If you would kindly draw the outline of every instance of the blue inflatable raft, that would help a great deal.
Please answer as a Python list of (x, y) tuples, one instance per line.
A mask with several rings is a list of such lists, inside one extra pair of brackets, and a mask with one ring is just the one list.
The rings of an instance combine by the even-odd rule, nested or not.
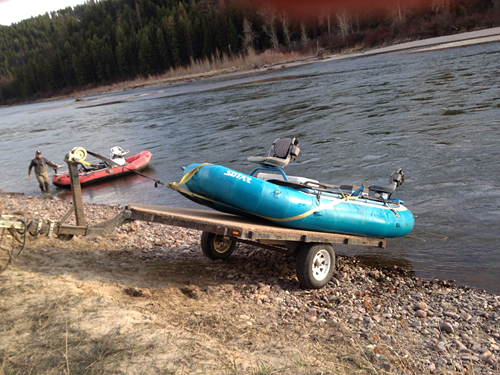
[[(390, 198), (392, 193), (405, 179), (401, 169), (392, 174), (389, 185), (365, 187), (349, 186), (335, 186), (322, 184), (317, 181), (286, 175), (281, 168), (299, 153), (298, 142), (294, 139), (285, 138), (276, 140), (268, 157), (253, 157), (248, 160), (262, 164), (249, 175), (219, 165), (205, 164), (192, 164), (186, 168), (183, 180), (178, 184), (170, 184), (173, 188), (188, 198), (198, 203), (223, 212), (245, 216), (262, 218), (279, 225), (297, 229), (372, 237), (384, 237), (391, 238), (405, 236), (412, 230), (414, 223), (414, 216), (399, 200)], [(185, 185), (185, 189), (179, 189), (180, 185)], [(278, 146), (282, 146), (281, 154)]]

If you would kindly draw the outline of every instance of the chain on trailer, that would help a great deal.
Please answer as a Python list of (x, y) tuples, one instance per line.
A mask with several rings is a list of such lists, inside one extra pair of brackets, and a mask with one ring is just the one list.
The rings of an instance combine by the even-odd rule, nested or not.
[(11, 215), (0, 215), (0, 249), (6, 252), (8, 256), (7, 264), (1, 268), (2, 271), (15, 259), (20, 256), (26, 245), (27, 229), (26, 223), (22, 220), (19, 219), (15, 220), (10, 220), (14, 217)]

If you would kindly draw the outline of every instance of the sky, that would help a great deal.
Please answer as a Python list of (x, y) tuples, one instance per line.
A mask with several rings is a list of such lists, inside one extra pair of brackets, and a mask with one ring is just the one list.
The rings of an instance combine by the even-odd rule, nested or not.
[(47, 12), (63, 9), (69, 6), (73, 7), (76, 5), (85, 3), (85, 0), (0, 0), (0, 25), (10, 26), (12, 23), (16, 23), (24, 19), (38, 16)]

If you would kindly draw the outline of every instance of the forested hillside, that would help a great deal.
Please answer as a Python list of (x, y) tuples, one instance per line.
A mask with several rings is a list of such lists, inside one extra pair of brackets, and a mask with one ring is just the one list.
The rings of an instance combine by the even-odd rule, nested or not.
[(346, 11), (334, 14), (320, 14), (306, 19), (292, 18), (281, 10), (269, 5), (251, 6), (244, 0), (181, 0), (90, 0), (85, 4), (22, 21), (10, 26), (0, 26), (0, 105), (62, 94), (90, 85), (106, 84), (144, 76), (160, 74), (172, 68), (189, 65), (195, 60), (228, 57), (247, 53), (249, 49), (259, 52), (269, 49), (287, 51), (315, 52), (318, 47), (335, 51), (355, 47), (371, 47), (404, 40), (432, 37), (500, 25), (500, 0), (439, 0), (424, 8), (405, 7), (396, 1), (397, 6), (378, 13), (350, 13)]

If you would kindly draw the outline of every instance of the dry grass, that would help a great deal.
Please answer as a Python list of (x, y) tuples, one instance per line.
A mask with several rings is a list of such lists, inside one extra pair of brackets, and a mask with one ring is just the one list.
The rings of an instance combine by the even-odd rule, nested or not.
[[(206, 292), (200, 285), (211, 285), (211, 276), (205, 276), (188, 286), (179, 271), (184, 268), (202, 276), (206, 264), (189, 261), (189, 265), (172, 258), (169, 263), (176, 272), (165, 271), (164, 267), (145, 264), (133, 269), (136, 260), (116, 251), (55, 249), (43, 247), (39, 250), (33, 248), (0, 275), (0, 374), (203, 374), (237, 375), (242, 374), (376, 374), (369, 360), (361, 356), (353, 344), (357, 339), (346, 334), (342, 325), (331, 323), (316, 325), (301, 321), (283, 324), (279, 319), (277, 307), (235, 303), (230, 296), (234, 291), (233, 286), (220, 285), (220, 291)], [(248, 325), (247, 320), (240, 318), (241, 313), (252, 318), (253, 325)]]
[(192, 59), (189, 66), (173, 68), (161, 75), (145, 77), (138, 77), (131, 81), (127, 81), (99, 87), (79, 90), (71, 95), (78, 97), (107, 92), (130, 90), (147, 86), (156, 86), (197, 80), (230, 73), (240, 72), (263, 68), (271, 66), (275, 64), (281, 64), (307, 60), (315, 57), (314, 54), (303, 54), (296, 52), (284, 52), (268, 50), (258, 55), (253, 49), (249, 49), (245, 55), (241, 53), (230, 57), (226, 53), (213, 55), (209, 58), (201, 59)]
[(231, 57), (224, 53), (223, 54), (217, 53), (210, 58), (193, 60), (189, 66), (172, 69), (168, 72), (158, 77), (160, 80), (183, 77), (195, 77), (209, 73), (216, 74), (242, 70), (257, 69), (269, 65), (302, 59), (307, 57), (296, 52), (285, 53), (277, 51), (268, 50), (258, 55), (253, 49), (249, 49), (246, 54), (238, 54)]

